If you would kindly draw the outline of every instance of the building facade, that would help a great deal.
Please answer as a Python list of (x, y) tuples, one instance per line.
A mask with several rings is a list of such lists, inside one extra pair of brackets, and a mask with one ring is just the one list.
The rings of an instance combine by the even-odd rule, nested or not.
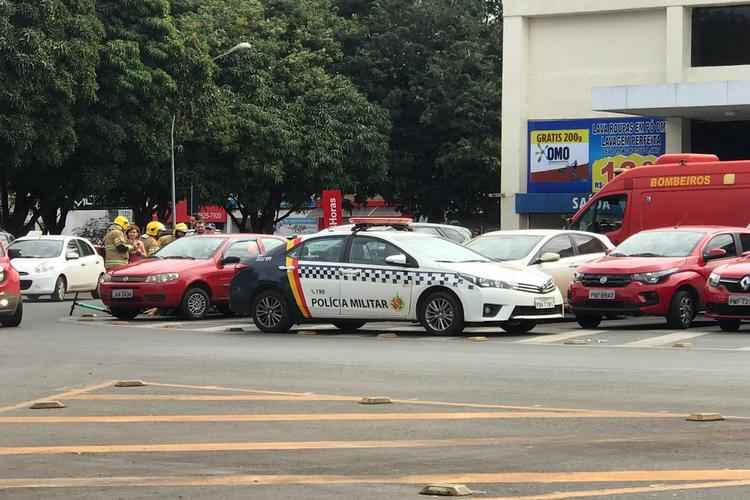
[(750, 61), (750, 2), (743, 0), (505, 0), (504, 5), (501, 218), (502, 229), (533, 227), (557, 227), (620, 169), (648, 164), (665, 152), (716, 153), (723, 160), (750, 158)]

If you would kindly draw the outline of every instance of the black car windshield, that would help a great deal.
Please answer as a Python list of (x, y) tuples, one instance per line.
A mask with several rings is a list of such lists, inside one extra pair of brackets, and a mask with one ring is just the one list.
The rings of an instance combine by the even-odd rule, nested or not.
[(52, 258), (60, 256), (62, 252), (63, 244), (63, 240), (17, 240), (8, 247), (8, 254), (11, 259), (24, 258)]
[(705, 237), (705, 233), (693, 231), (649, 231), (636, 234), (629, 238), (615, 249), (610, 255), (614, 257), (686, 257), (691, 254), (701, 240)]
[(211, 258), (226, 240), (225, 238), (195, 237), (183, 237), (171, 243), (157, 252), (155, 257), (165, 259), (179, 259), (206, 260)]
[(481, 236), (469, 242), (466, 246), (494, 260), (500, 261), (519, 260), (527, 257), (542, 239), (542, 236), (534, 235), (515, 235), (507, 234), (505, 235), (491, 235)]
[(491, 260), (473, 250), (448, 240), (430, 237), (420, 238), (405, 237), (397, 242), (407, 251), (415, 257), (431, 259), (437, 262), (450, 263), (481, 262), (492, 262)]

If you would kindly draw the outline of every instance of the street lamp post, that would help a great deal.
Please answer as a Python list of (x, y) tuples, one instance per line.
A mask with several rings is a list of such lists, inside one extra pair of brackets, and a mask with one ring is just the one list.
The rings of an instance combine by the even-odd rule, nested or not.
[[(177, 113), (174, 112), (172, 117), (171, 128), (171, 178), (172, 200), (172, 223), (173, 231), (177, 223), (176, 212), (176, 186), (175, 163), (175, 129)], [(236, 45), (227, 51), (213, 58), (212, 60), (216, 61), (235, 52), (243, 50), (247, 50), (252, 48), (251, 44), (247, 42), (241, 42)]]

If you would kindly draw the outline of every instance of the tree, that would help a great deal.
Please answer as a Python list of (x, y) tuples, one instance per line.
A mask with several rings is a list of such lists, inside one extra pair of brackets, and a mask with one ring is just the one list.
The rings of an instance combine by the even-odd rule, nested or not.
[(224, 148), (215, 154), (190, 155), (205, 160), (193, 170), (202, 172), (201, 178), (213, 180), (204, 187), (216, 201), (224, 201), (228, 193), (233, 194), (243, 217), (234, 221), (242, 230), (250, 228), (257, 232), (271, 232), (279, 218), (277, 214), (284, 201), (294, 210), (300, 208), (325, 187), (335, 187), (364, 195), (376, 193), (385, 177), (389, 123), (386, 113), (368, 100), (347, 78), (332, 71), (334, 65), (341, 62), (341, 47), (335, 36), (342, 21), (335, 13), (329, 0), (266, 0), (261, 3), (244, 0), (208, 1), (200, 7), (196, 16), (183, 20), (185, 24), (210, 34), (216, 52), (239, 41), (249, 41), (255, 49), (232, 56), (233, 60), (222, 62), (217, 79), (224, 91), (230, 117), (229, 137)]
[(95, 15), (94, 0), (51, 0), (40, 2), (6, 0), (0, 3), (0, 126), (0, 214), (7, 229), (15, 233), (24, 232), (34, 223), (48, 196), (59, 191), (58, 179), (76, 174), (64, 161), (74, 152), (80, 138), (77, 128), (77, 111), (96, 97), (96, 66), (98, 59), (97, 47), (102, 35), (102, 28)]
[(338, 0), (339, 9), (350, 21), (340, 35), (347, 50), (345, 63), (341, 67), (374, 101), (389, 109), (392, 121), (389, 177), (392, 181), (383, 194), (388, 198), (406, 203), (413, 211), (441, 219), (454, 216), (469, 217), (486, 203), (486, 193), (496, 191), (499, 185), (499, 159), (501, 80), (501, 39), (502, 9), (500, 0), (380, 0), (370, 3), (353, 0)]
[(91, 182), (96, 193), (104, 193), (110, 204), (132, 207), (137, 223), (145, 224), (155, 211), (165, 216), (170, 209), (171, 189), (169, 161), (170, 157), (170, 133), (173, 114), (177, 114), (178, 135), (185, 137), (190, 135), (213, 90), (212, 65), (205, 46), (195, 39), (182, 36), (176, 29), (168, 0), (140, 0), (136, 2), (123, 2), (119, 0), (97, 0), (96, 11), (105, 29), (106, 37), (101, 47), (97, 78), (99, 89), (97, 102), (88, 109), (84, 127), (86, 140), (75, 159)]

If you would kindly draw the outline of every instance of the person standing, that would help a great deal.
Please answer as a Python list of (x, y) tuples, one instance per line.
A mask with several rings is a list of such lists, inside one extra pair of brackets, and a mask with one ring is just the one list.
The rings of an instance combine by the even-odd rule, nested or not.
[(113, 223), (109, 228), (104, 240), (105, 250), (105, 269), (108, 270), (129, 264), (130, 251), (134, 248), (128, 241), (125, 235), (124, 230), (129, 226), (129, 222), (127, 218), (123, 216), (119, 216), (114, 219)]
[(131, 224), (127, 228), (125, 233), (129, 244), (133, 247), (129, 256), (129, 263), (138, 262), (147, 256), (144, 243), (140, 238), (140, 228), (136, 225)]
[(184, 223), (179, 223), (175, 226), (173, 234), (169, 234), (162, 237), (159, 240), (160, 247), (162, 248), (176, 240), (181, 238), (185, 236), (188, 231), (188, 226)]
[(146, 225), (146, 233), (143, 238), (143, 242), (147, 257), (153, 256), (160, 248), (158, 238), (161, 233), (166, 230), (165, 226), (159, 221), (152, 221)]

